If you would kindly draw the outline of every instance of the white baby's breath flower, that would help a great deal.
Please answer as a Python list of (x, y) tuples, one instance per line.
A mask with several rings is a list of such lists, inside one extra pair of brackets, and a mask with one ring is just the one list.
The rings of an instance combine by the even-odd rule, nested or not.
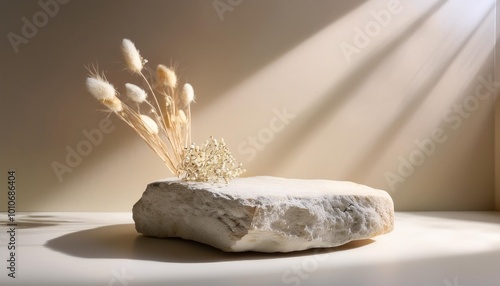
[(123, 39), (122, 44), (122, 52), (128, 69), (133, 72), (139, 74), (143, 68), (143, 63), (144, 61), (139, 52), (136, 48), (133, 42), (128, 39)]
[(147, 97), (147, 94), (143, 89), (136, 85), (130, 83), (126, 83), (125, 85), (126, 89), (126, 93), (129, 98), (133, 101), (139, 103), (141, 103), (145, 101)]
[(101, 100), (111, 100), (114, 96), (115, 98), (115, 93), (116, 93), (114, 88), (113, 85), (108, 82), (100, 77), (96, 76), (90, 76), (92, 77), (88, 77), (86, 81), (86, 85), (88, 90), (96, 99)]
[(199, 146), (192, 144), (187, 148), (185, 148), (179, 168), (182, 172), (186, 181), (209, 181), (214, 182), (224, 180), (226, 183), (230, 180), (242, 174), (245, 170), (240, 162), (238, 163), (227, 148), (223, 139), (219, 143), (215, 138), (211, 137), (203, 145)]
[(159, 130), (158, 126), (155, 121), (151, 118), (145, 115), (140, 115), (140, 117), (148, 132), (152, 134), (158, 134)]
[(187, 83), (185, 83), (182, 90), (182, 100), (183, 102), (186, 106), (193, 102), (195, 96), (194, 94), (194, 90), (191, 84)]

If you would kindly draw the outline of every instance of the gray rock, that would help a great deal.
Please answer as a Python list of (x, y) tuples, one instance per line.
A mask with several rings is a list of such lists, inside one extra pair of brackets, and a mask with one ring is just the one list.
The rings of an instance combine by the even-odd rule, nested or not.
[(319, 247), (332, 247), (341, 245), (354, 240), (367, 239), (393, 230), (394, 218), (393, 201), (387, 192), (351, 182), (322, 180), (310, 180), (288, 179), (273, 177), (250, 177), (248, 178), (237, 178), (226, 184), (215, 184), (181, 181), (177, 179), (167, 179), (149, 184), (141, 199), (133, 206), (133, 217), (137, 231), (145, 236), (164, 237), (179, 237), (204, 243), (229, 252), (251, 251), (268, 252), (287, 252)]

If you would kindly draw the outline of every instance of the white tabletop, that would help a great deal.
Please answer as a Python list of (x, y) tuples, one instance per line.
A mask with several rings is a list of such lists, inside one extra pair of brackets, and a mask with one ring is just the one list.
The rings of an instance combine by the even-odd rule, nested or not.
[(500, 212), (400, 212), (396, 214), (395, 230), (391, 233), (368, 240), (355, 242), (337, 248), (281, 254), (249, 253), (225, 253), (205, 245), (179, 239), (164, 239), (146, 238), (136, 233), (130, 213), (24, 213), (16, 215), (16, 278), (8, 277), (7, 261), (10, 257), (8, 247), (10, 227), (6, 226), (7, 214), (0, 213), (2, 224), (0, 251), (0, 285), (196, 285), (358, 285), (479, 286), (500, 286)]

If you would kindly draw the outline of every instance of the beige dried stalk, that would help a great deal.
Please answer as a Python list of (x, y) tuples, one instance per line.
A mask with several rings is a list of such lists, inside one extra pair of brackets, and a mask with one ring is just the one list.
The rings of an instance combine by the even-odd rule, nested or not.
[(121, 99), (114, 86), (108, 82), (104, 75), (99, 73), (97, 68), (89, 69), (90, 75), (86, 80), (87, 88), (92, 95), (131, 127), (165, 163), (171, 172), (176, 176), (188, 181), (207, 181), (212, 182), (223, 180), (227, 183), (231, 179), (238, 176), (245, 171), (242, 167), (241, 163), (237, 163), (226, 146), (223, 138), (219, 142), (212, 137), (201, 146), (191, 143), (191, 104), (194, 100), (195, 96), (193, 87), (187, 82), (179, 89), (178, 78), (174, 70), (164, 65), (157, 65), (155, 82), (148, 80), (142, 71), (147, 61), (142, 57), (132, 41), (124, 39), (122, 43), (122, 51), (127, 69), (141, 77), (147, 87), (147, 92), (137, 85), (130, 83), (125, 84), (126, 98)]

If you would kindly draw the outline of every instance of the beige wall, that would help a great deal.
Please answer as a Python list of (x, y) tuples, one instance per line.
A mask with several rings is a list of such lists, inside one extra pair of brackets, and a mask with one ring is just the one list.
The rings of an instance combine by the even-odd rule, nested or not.
[[(126, 82), (141, 82), (123, 70), (119, 49), (120, 39), (127, 37), (133, 40), (152, 66), (159, 63), (177, 63), (182, 77), (194, 85), (198, 97), (193, 112), (194, 141), (200, 142), (212, 135), (225, 138), (234, 155), (246, 165), (246, 176), (263, 175), (355, 181), (389, 191), (398, 210), (490, 210), (494, 208), (495, 180), (495, 118), (493, 93), (482, 85), (493, 75), (495, 4), (493, 0), (469, 1), (301, 1), (297, 0), (245, 1), (119, 1), (73, 0), (52, 9), (53, 16), (46, 16), (37, 1), (0, 1), (0, 34), (5, 36), (0, 44), (1, 127), (2, 170), (17, 169), (19, 211), (129, 211), (148, 183), (171, 175), (163, 164), (130, 129), (112, 115), (110, 125), (100, 129), (104, 138), (77, 161), (68, 160), (68, 150), (85, 147), (85, 133), (98, 128), (107, 115), (85, 89), (86, 65), (98, 62), (110, 81), (120, 88)], [(10, 32), (26, 38), (16, 52), (7, 36)], [(280, 113), (290, 114), (271, 135), (270, 125)], [(24, 28), (23, 16), (32, 22), (34, 15), (39, 27), (35, 33)], [(54, 162), (67, 166), (69, 172), (57, 175), (53, 167)], [(213, 3), (230, 3), (228, 10), (217, 10)]]
[[(496, 169), (495, 167), (496, 181), (496, 193), (495, 197), (496, 201), (496, 210), (500, 212), (500, 167), (499, 169), (500, 163), (500, 147), (498, 142), (500, 142), (500, 133), (498, 129), (498, 126), (500, 126), (500, 102), (498, 99), (496, 102), (496, 124), (495, 135), (496, 133), (495, 139), (496, 137), (495, 143), (496, 141), (495, 147), (496, 151), (495, 155)], [(499, 79), (497, 74), (497, 80)]]
[[(500, 128), (500, 100), (497, 99), (495, 102), (495, 115), (496, 113), (495, 122), (495, 175), (496, 181), (495, 188), (496, 196), (495, 194), (496, 202), (496, 210), (500, 212)], [(498, 56), (500, 52), (500, 47), (497, 43), (495, 46), (495, 74), (496, 82), (500, 82), (500, 61), (498, 60)], [(500, 10), (498, 6), (498, 0), (496, 2), (496, 38), (498, 39), (500, 36), (500, 23), (498, 20), (500, 16)], [(498, 86), (496, 96), (498, 97)]]

